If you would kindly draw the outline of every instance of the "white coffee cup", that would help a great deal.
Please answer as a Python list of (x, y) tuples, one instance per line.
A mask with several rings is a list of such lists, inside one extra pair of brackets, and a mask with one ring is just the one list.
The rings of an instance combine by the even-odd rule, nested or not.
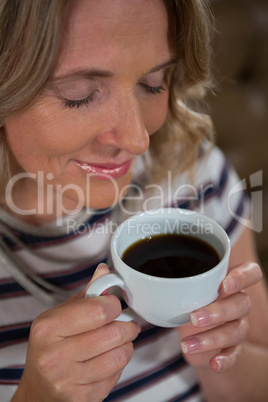
[[(87, 290), (86, 297), (99, 296), (104, 290), (116, 286), (120, 288), (123, 298), (132, 311), (121, 314), (117, 319), (125, 321), (134, 319), (133, 311), (149, 323), (163, 327), (176, 327), (189, 321), (191, 312), (207, 305), (212, 302), (218, 297), (220, 284), (227, 274), (230, 251), (230, 242), (228, 236), (221, 226), (211, 219), (201, 214), (195, 212), (177, 208), (162, 208), (162, 209), (147, 211), (131, 217), (122, 223), (114, 232), (111, 242), (111, 253), (115, 272), (104, 276), (96, 280)], [(142, 273), (126, 265), (121, 258), (125, 250), (134, 243), (147, 237), (168, 233), (178, 233), (198, 238), (210, 244), (218, 253), (220, 261), (215, 267), (199, 275), (181, 278), (167, 278), (152, 276)]]

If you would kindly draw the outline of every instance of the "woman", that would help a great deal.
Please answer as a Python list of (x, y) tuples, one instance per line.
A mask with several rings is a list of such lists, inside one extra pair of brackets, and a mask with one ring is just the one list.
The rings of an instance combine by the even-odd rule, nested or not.
[[(209, 70), (208, 23), (204, 6), (199, 0), (183, 1), (63, 0), (44, 1), (40, 0), (6, 0), (1, 2), (1, 139), (2, 143), (1, 280), (1, 401), (50, 401), (150, 400), (159, 401), (193, 399), (240, 401), (263, 401), (267, 392), (266, 372), (268, 363), (267, 320), (267, 294), (258, 264), (243, 262), (257, 260), (250, 231), (232, 218), (231, 207), (241, 218), (246, 216), (247, 202), (240, 191), (228, 206), (228, 195), (238, 179), (218, 149), (208, 150), (212, 129), (208, 118), (190, 111), (183, 102), (188, 95), (198, 93), (197, 88), (209, 84)], [(113, 294), (90, 299), (83, 298), (91, 275), (93, 280), (109, 272), (106, 263), (111, 233), (123, 217), (141, 209), (156, 208), (162, 205), (189, 207), (209, 215), (218, 220), (228, 232), (233, 243), (229, 274), (223, 282), (219, 299), (200, 311), (193, 312), (191, 322), (173, 331), (154, 327), (135, 323), (114, 321), (121, 313), (120, 301)]]

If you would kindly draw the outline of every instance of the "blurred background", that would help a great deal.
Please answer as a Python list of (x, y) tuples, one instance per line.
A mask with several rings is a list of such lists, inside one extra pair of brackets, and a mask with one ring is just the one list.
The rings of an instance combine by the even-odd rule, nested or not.
[(209, 93), (206, 99), (208, 107), (216, 129), (216, 143), (225, 153), (230, 161), (235, 167), (241, 179), (246, 179), (249, 190), (250, 186), (249, 177), (258, 171), (262, 171), (262, 186), (257, 189), (262, 191), (263, 199), (263, 227), (260, 233), (256, 233), (257, 248), (264, 272), (268, 280), (268, 251), (266, 238), (268, 223), (268, 212), (265, 207), (268, 203), (268, 160), (267, 156), (268, 142), (268, 0), (209, 0), (215, 20), (216, 29), (213, 40), (213, 74), (215, 78), (216, 86), (214, 93)]

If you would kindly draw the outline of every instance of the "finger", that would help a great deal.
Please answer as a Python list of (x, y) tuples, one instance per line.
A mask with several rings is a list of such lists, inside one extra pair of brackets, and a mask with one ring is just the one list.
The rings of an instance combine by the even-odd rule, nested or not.
[(255, 284), (262, 278), (262, 271), (257, 263), (243, 263), (237, 267), (232, 270), (226, 277), (223, 282), (221, 286), (221, 290), (223, 295), (227, 295), (235, 293)]
[(82, 362), (97, 356), (126, 343), (134, 340), (138, 335), (140, 331), (140, 326), (134, 322), (124, 322), (114, 321), (96, 330), (84, 333), (64, 339), (61, 345), (61, 350), (63, 354), (68, 354), (71, 359), (78, 362)]
[(130, 342), (108, 351), (92, 359), (82, 362), (75, 362), (71, 365), (66, 363), (60, 372), (55, 361), (48, 356), (43, 357), (41, 369), (44, 374), (44, 377), (49, 377), (53, 379), (53, 384), (67, 384), (68, 382), (79, 385), (93, 384), (110, 378), (122, 372), (133, 356), (133, 344)]
[(246, 319), (241, 319), (223, 325), (212, 329), (202, 333), (197, 334), (192, 337), (184, 338), (181, 342), (181, 348), (183, 352), (187, 354), (202, 353), (210, 351), (217, 349), (227, 348), (235, 345), (239, 343), (245, 339), (248, 331), (248, 323)]
[(71, 384), (76, 385), (83, 384), (85, 385), (104, 380), (120, 373), (129, 362), (133, 355), (133, 346), (132, 342), (126, 342), (124, 344), (107, 351), (99, 356), (80, 362), (70, 359), (69, 352), (55, 344), (51, 344), (45, 349), (39, 351), (38, 357), (35, 368), (41, 378), (46, 382), (48, 381), (56, 390), (60, 390), (63, 386), (62, 392), (66, 389), (66, 385)]
[[(69, 400), (80, 401), (90, 401), (94, 399), (94, 401), (103, 401), (114, 387), (120, 378), (123, 371), (122, 369), (115, 373), (110, 377), (102, 379), (98, 381), (91, 382), (86, 379), (89, 370), (83, 366), (77, 366), (68, 367), (65, 373), (59, 372), (57, 365), (49, 371), (48, 379), (49, 377), (50, 400), (57, 400), (65, 401)], [(94, 369), (90, 371), (94, 371)]]
[[(94, 281), (101, 277), (110, 273), (110, 271), (108, 267), (105, 263), (100, 263), (97, 267), (90, 281), (85, 288), (75, 295), (73, 296), (65, 302), (66, 304), (85, 297), (85, 294), (87, 290)], [(105, 293), (103, 294), (108, 294), (108, 291)]]
[(243, 317), (247, 315), (250, 311), (251, 307), (251, 302), (249, 297), (246, 293), (240, 292), (223, 299), (212, 303), (205, 308), (191, 313), (191, 321), (194, 327), (204, 328), (219, 325), (229, 321), (233, 321)]
[(106, 378), (109, 378), (117, 373), (121, 372), (130, 361), (133, 355), (133, 344), (129, 342), (121, 346), (108, 351), (99, 356), (82, 363), (75, 365), (79, 368), (76, 374), (76, 379), (80, 384), (84, 384), (101, 381)]
[(212, 357), (213, 359), (213, 357), (221, 352), (221, 349), (217, 350), (215, 350), (208, 352), (204, 353), (190, 354), (184, 354), (184, 360), (187, 361), (188, 365), (198, 368), (203, 368), (210, 369), (210, 365), (209, 364)]
[(236, 345), (236, 346), (225, 349), (219, 354), (215, 356), (212, 357), (209, 363), (211, 370), (215, 372), (222, 373), (227, 371), (234, 367), (235, 365), (238, 361), (241, 355), (242, 351), (242, 344), (241, 344)]
[(120, 301), (114, 295), (108, 295), (91, 298), (85, 298), (69, 303), (60, 305), (43, 313), (33, 322), (31, 330), (31, 336), (46, 342), (50, 340), (49, 342), (61, 340), (66, 337), (77, 335), (84, 332), (90, 331), (103, 326), (112, 321), (119, 316), (122, 311)]
[[(86, 292), (87, 290), (93, 282), (94, 282), (99, 278), (103, 276), (111, 273), (106, 263), (100, 263), (96, 269), (92, 278), (91, 279), (91, 280), (84, 290), (86, 294)], [(103, 292), (103, 294), (108, 294), (109, 290), (109, 288), (107, 291)]]

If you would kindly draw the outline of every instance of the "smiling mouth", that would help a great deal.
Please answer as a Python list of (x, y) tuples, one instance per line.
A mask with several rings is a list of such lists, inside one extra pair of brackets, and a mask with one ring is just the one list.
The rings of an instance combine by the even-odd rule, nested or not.
[(131, 166), (132, 162), (132, 160), (126, 162), (118, 165), (119, 164), (103, 164), (105, 165), (97, 164), (93, 164), (76, 160), (74, 162), (84, 171), (89, 174), (93, 177), (99, 180), (107, 180), (116, 179), (121, 177), (125, 175), (129, 170)]

